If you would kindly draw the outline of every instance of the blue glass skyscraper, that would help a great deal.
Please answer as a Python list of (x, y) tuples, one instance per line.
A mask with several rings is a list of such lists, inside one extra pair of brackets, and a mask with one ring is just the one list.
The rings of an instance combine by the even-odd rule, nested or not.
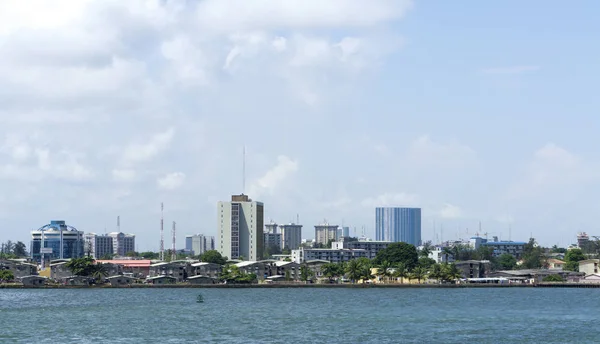
[(405, 242), (417, 246), (421, 244), (421, 208), (389, 207), (376, 207), (376, 240), (380, 241)]

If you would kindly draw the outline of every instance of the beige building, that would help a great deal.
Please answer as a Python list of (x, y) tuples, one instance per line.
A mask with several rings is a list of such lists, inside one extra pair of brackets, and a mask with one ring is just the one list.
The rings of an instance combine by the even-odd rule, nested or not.
[(332, 240), (337, 242), (338, 225), (331, 225), (327, 223), (315, 225), (315, 238), (316, 244), (327, 245)]
[(583, 272), (586, 275), (598, 274), (599, 272), (598, 266), (600, 261), (600, 259), (591, 259), (587, 260), (579, 261), (579, 272)]
[(264, 247), (264, 237), (263, 233), (264, 221), (264, 205), (260, 202), (253, 201), (246, 195), (233, 195), (230, 202), (218, 202), (217, 207), (217, 240), (218, 242), (217, 249), (222, 255), (231, 259), (242, 259), (256, 262), (262, 258)]

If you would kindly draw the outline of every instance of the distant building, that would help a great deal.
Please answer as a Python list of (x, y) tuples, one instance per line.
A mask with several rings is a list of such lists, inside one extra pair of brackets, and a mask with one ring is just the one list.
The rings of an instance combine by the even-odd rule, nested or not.
[(186, 235), (186, 245), (185, 250), (196, 256), (201, 255), (210, 250), (215, 250), (215, 240), (214, 236), (206, 236), (202, 234), (197, 234), (193, 235)]
[(406, 242), (418, 247), (421, 243), (421, 208), (392, 207), (376, 207), (376, 241)]
[(38, 262), (42, 261), (42, 254), (45, 261), (49, 261), (55, 259), (60, 259), (79, 258), (84, 256), (84, 232), (78, 230), (74, 227), (67, 225), (65, 221), (61, 221), (53, 220), (51, 223), (31, 232), (32, 238), (30, 250), (32, 259)]
[(291, 223), (285, 224), (280, 225), (280, 227), (282, 238), (282, 249), (287, 249), (291, 250), (298, 249), (302, 242), (302, 225), (298, 224)]
[(481, 247), (485, 247), (493, 249), (493, 256), (498, 257), (504, 254), (509, 254), (513, 256), (518, 259), (522, 257), (526, 243), (525, 242), (503, 241), (498, 241), (496, 236), (492, 241), (479, 237), (472, 237), (470, 240), (470, 246), (476, 250)]
[(279, 250), (283, 249), (282, 248), (281, 246), (282, 240), (282, 234), (280, 233), (265, 232), (263, 235), (264, 237), (264, 248), (270, 248), (275, 247)]
[(107, 235), (113, 238), (113, 254), (119, 256), (124, 256), (130, 252), (135, 252), (135, 235), (131, 234), (127, 234), (120, 232), (112, 232)]
[(577, 236), (577, 246), (580, 248), (584, 248), (589, 242), (589, 235), (585, 232), (579, 232)]
[(89, 252), (89, 255), (96, 259), (104, 258), (107, 255), (113, 255), (114, 250), (113, 243), (113, 237), (106, 235), (99, 235), (95, 233), (86, 233), (85, 236), (85, 246), (84, 253), (87, 255)]
[(297, 250), (292, 250), (292, 261), (299, 263), (304, 263), (313, 260), (322, 260), (335, 263), (344, 262), (354, 259), (363, 257), (371, 259), (375, 258), (378, 252), (388, 247), (393, 242), (373, 241), (350, 241), (343, 238), (339, 241), (332, 242), (331, 248), (318, 249), (314, 249), (301, 248)]
[(272, 221), (270, 223), (265, 225), (265, 232), (268, 233), (274, 233), (272, 234), (278, 233), (278, 224)]
[(336, 241), (337, 237), (338, 225), (331, 225), (327, 223), (315, 225), (315, 238), (316, 244), (324, 245), (328, 245), (330, 241)]
[(350, 231), (349, 227), (344, 227), (340, 226), (339, 228), (338, 226), (337, 236), (338, 240), (343, 237), (350, 237)]
[(233, 195), (230, 202), (218, 202), (217, 206), (218, 250), (222, 255), (231, 259), (238, 259), (241, 257), (251, 261), (257, 261), (262, 258), (264, 241), (263, 231), (264, 223), (264, 205), (260, 202), (253, 201), (246, 195)]

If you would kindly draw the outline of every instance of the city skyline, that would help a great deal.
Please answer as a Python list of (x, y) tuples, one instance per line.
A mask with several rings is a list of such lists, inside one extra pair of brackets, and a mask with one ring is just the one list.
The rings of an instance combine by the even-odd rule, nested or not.
[[(227, 11), (227, 1), (207, 0), (197, 2), (145, 1), (2, 1), (0, 5), (0, 210), (0, 240), (29, 241), (30, 232), (52, 219), (61, 219), (86, 232), (114, 231), (114, 219), (120, 214), (122, 231), (135, 234), (139, 250), (158, 250), (160, 203), (165, 203), (165, 224), (177, 221), (177, 245), (182, 248), (187, 234), (215, 235), (215, 203), (241, 191), (265, 204), (265, 216), (279, 223), (296, 222), (299, 213), (305, 239), (323, 219), (350, 227), (350, 232), (375, 238), (374, 207), (383, 206), (422, 207), (422, 239), (435, 241), (434, 222), (446, 240), (476, 233), (481, 220), (484, 233), (525, 241), (532, 235), (544, 246), (574, 244), (577, 231), (600, 235), (595, 219), (600, 181), (600, 153), (594, 147), (600, 119), (596, 114), (600, 101), (594, 92), (600, 69), (597, 63), (598, 1), (582, 0), (576, 4), (541, 1), (474, 2), (460, 9), (453, 2), (330, 0), (328, 7), (315, 0), (291, 1), (276, 5), (256, 0), (239, 2), (240, 11)], [(241, 162), (245, 146), (246, 166)]]

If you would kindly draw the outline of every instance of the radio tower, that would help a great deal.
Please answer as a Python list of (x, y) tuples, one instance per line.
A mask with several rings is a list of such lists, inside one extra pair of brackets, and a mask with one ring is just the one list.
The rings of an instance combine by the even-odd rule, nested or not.
[(173, 221), (172, 230), (172, 244), (171, 261), (175, 261), (177, 259), (176, 244), (176, 223), (177, 222)]
[(163, 213), (164, 207), (162, 201), (161, 204), (161, 212), (160, 231), (160, 257), (159, 257), (161, 261), (164, 261), (164, 222)]

